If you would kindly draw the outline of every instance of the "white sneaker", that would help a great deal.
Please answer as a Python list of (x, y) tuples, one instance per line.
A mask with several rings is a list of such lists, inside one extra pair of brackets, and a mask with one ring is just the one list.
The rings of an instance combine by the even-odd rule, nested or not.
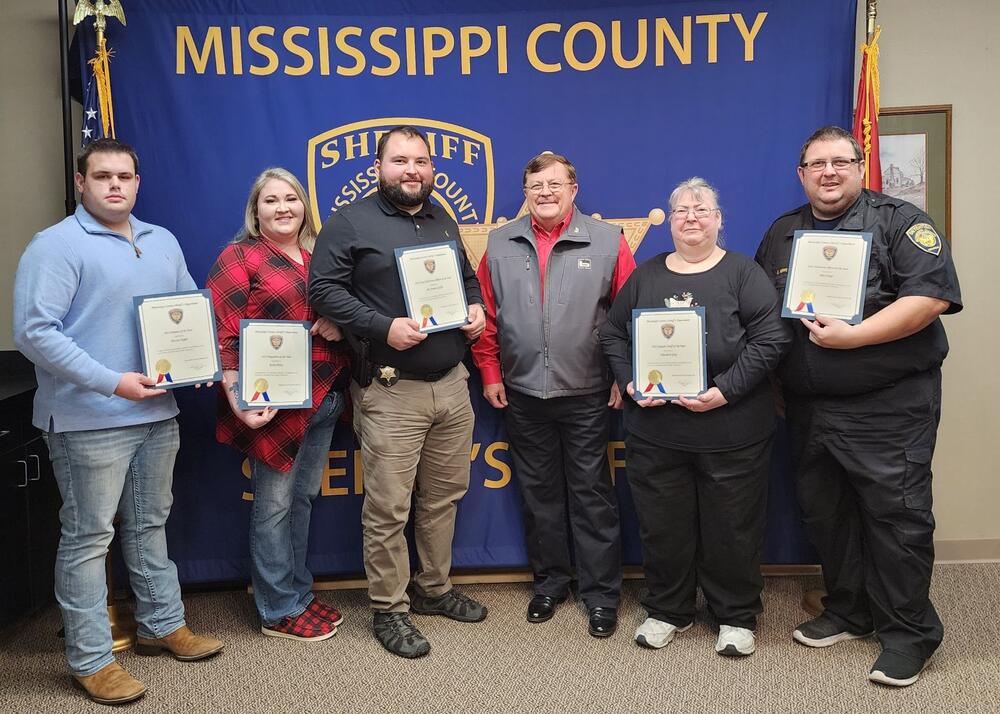
[(744, 656), (752, 654), (755, 650), (755, 634), (749, 629), (724, 625), (720, 625), (719, 635), (715, 645), (716, 652), (724, 656)]
[(648, 617), (636, 630), (634, 638), (636, 643), (644, 647), (656, 649), (662, 648), (669, 644), (677, 633), (687, 631), (693, 623), (680, 627), (671, 624), (654, 618)]

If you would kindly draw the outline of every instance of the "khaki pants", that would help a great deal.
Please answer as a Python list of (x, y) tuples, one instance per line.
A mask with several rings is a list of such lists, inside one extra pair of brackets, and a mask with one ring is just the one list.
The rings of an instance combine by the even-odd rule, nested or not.
[(420, 567), (413, 580), (418, 593), (433, 598), (450, 591), (451, 551), (457, 504), (469, 487), (470, 457), (474, 419), (467, 384), (468, 372), (461, 362), (437, 383), (402, 379), (389, 388), (375, 380), (365, 389), (353, 383), (354, 427), (360, 442), (365, 491), (362, 519), (364, 559), (372, 608), (383, 612), (407, 612), (410, 600), (405, 591), (410, 579), (409, 555), (404, 532), (413, 500), (415, 509), (414, 533)]

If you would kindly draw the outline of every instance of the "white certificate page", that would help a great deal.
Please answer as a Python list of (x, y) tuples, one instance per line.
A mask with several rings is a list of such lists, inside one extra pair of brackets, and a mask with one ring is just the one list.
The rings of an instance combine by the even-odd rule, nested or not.
[(137, 298), (137, 314), (143, 359), (149, 376), (155, 380), (157, 388), (168, 388), (216, 380), (221, 371), (214, 326), (214, 315), (210, 299), (202, 291)]
[(467, 323), (468, 311), (464, 287), (454, 244), (440, 244), (431, 246), (408, 248), (398, 251), (397, 257), (402, 285), (410, 318), (417, 322), (421, 332), (431, 332), (463, 326)]
[(706, 389), (705, 337), (703, 311), (682, 309), (665, 310), (635, 310), (633, 317), (633, 387), (637, 398), (674, 398), (680, 396), (694, 397)]
[(242, 408), (301, 408), (311, 405), (311, 342), (307, 323), (288, 321), (252, 321), (246, 320), (241, 322), (239, 393)]
[(871, 243), (861, 234), (835, 231), (823, 232), (804, 231), (796, 234), (793, 242), (782, 312), (782, 317), (798, 317), (813, 318), (817, 314), (854, 323), (861, 321)]

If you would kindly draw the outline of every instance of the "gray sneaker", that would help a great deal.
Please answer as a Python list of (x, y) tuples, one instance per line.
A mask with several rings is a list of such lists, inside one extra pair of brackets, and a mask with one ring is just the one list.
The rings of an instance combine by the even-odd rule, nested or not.
[(428, 641), (412, 623), (407, 612), (374, 612), (374, 631), (376, 637), (385, 649), (394, 654), (406, 658), (417, 658), (428, 654), (430, 650), (430, 645)]
[(454, 588), (439, 597), (431, 598), (415, 593), (411, 600), (410, 607), (412, 612), (424, 615), (442, 615), (461, 622), (478, 622), (484, 620), (487, 615), (487, 608), (476, 601), (458, 592)]

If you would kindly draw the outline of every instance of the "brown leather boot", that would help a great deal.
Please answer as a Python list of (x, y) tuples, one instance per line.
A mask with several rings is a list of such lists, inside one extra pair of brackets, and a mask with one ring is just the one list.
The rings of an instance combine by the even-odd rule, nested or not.
[(138, 637), (135, 647), (135, 652), (141, 655), (158, 655), (164, 649), (171, 653), (178, 661), (193, 661), (203, 659), (217, 653), (222, 650), (223, 644), (220, 640), (210, 637), (196, 635), (184, 624), (177, 630), (164, 638), (152, 639)]
[(112, 662), (90, 676), (73, 676), (77, 686), (84, 689), (93, 701), (102, 704), (110, 705), (127, 703), (140, 698), (145, 694), (146, 688), (142, 683), (135, 679), (116, 662)]

